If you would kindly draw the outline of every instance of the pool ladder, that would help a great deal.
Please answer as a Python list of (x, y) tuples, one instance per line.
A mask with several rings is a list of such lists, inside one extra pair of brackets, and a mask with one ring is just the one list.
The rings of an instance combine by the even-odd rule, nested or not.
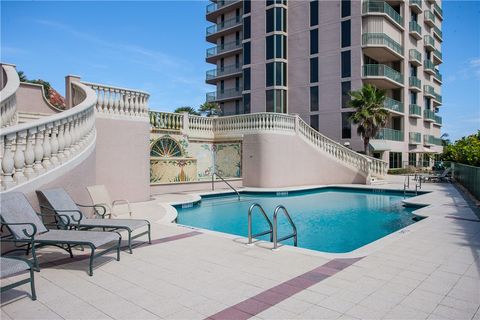
[[(420, 176), (415, 175), (414, 180), (416, 180), (414, 193), (417, 197), (418, 193), (418, 189), (421, 189), (422, 185), (422, 177)], [(404, 184), (404, 197), (406, 196), (408, 192), (412, 191), (413, 193), (413, 190), (410, 190), (410, 175), (408, 175), (405, 177)]]
[[(283, 205), (279, 205), (275, 208), (273, 218), (273, 224), (266, 214), (263, 208), (260, 204), (256, 203), (251, 205), (248, 211), (248, 243), (250, 246), (253, 242), (253, 238), (265, 235), (270, 234), (270, 242), (273, 242), (273, 249), (278, 249), (278, 243), (288, 239), (293, 238), (294, 242), (294, 246), (297, 246), (298, 240), (297, 234), (297, 230), (296, 226), (287, 210)], [(255, 208), (258, 208), (269, 225), (269, 229), (256, 234), (252, 234), (252, 213)], [(280, 238), (278, 238), (278, 214), (280, 211), (284, 214), (292, 228), (293, 232), (290, 234)]]

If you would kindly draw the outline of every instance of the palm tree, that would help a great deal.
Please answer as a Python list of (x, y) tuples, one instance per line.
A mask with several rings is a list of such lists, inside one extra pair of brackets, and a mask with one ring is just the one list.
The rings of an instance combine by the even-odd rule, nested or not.
[(384, 128), (387, 123), (389, 112), (384, 107), (384, 102), (386, 98), (385, 91), (377, 88), (370, 84), (365, 84), (360, 90), (349, 92), (352, 99), (349, 104), (355, 111), (349, 119), (357, 126), (357, 133), (362, 137), (364, 144), (364, 150), (365, 154), (369, 155), (369, 148), (368, 148), (370, 140), (376, 136), (380, 129)]
[(440, 138), (442, 142), (442, 146), (444, 147), (451, 144), (451, 142), (449, 138), (449, 134), (447, 133), (443, 133), (440, 137)]
[(206, 115), (208, 117), (218, 115), (220, 115), (221, 111), (218, 106), (218, 104), (210, 102), (206, 102), (199, 107), (199, 112)]
[(183, 113), (185, 112), (192, 115), (196, 115), (198, 116), (201, 114), (198, 111), (193, 108), (189, 106), (184, 106), (182, 107), (177, 108), (173, 111), (176, 113)]
[(26, 82), (28, 80), (24, 72), (23, 71), (19, 71), (17, 72), (19, 77), (20, 82)]

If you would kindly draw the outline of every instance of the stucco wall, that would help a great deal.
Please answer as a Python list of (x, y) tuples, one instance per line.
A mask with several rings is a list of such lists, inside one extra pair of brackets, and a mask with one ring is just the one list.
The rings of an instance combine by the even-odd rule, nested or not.
[(135, 121), (101, 118), (97, 117), (96, 121), (97, 135), (96, 162), (96, 172), (97, 174), (96, 183), (106, 185), (112, 199), (127, 199), (132, 202), (148, 200), (150, 196), (149, 181), (150, 181), (149, 144), (150, 126), (147, 121)]
[(43, 92), (43, 88), (41, 85), (26, 83), (21, 82), (19, 88), (16, 93), (17, 101), (17, 110), (21, 112), (52, 114), (60, 112), (46, 102)]
[(245, 135), (243, 142), (243, 185), (249, 187), (281, 187), (312, 184), (365, 183), (366, 179), (356, 171), (344, 166), (322, 152), (315, 149), (298, 136), (293, 135), (273, 134), (265, 134), (259, 134)]

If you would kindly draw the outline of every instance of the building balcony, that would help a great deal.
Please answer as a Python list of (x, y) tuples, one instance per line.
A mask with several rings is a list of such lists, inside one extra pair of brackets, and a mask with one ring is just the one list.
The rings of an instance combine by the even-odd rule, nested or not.
[(433, 5), (434, 7), (434, 12), (439, 19), (442, 20), (443, 20), (443, 11), (441, 7), (435, 2)]
[(423, 11), (422, 6), (422, 0), (410, 0), (409, 3), (410, 8), (413, 12), (420, 13)]
[(415, 104), (410, 104), (409, 107), (409, 116), (413, 118), (421, 118), (422, 116), (421, 111), (421, 107)]
[(207, 21), (211, 22), (216, 23), (218, 17), (228, 11), (230, 11), (237, 8), (241, 8), (243, 3), (243, 1), (239, 0), (219, 0), (215, 2), (208, 5), (207, 4), (206, 11), (206, 15)]
[(403, 87), (404, 79), (403, 75), (399, 72), (388, 66), (383, 64), (367, 64), (363, 66), (363, 78), (365, 82), (370, 83), (380, 88), (392, 89), (394, 88)]
[(409, 33), (411, 36), (417, 40), (420, 40), (422, 37), (422, 30), (420, 25), (415, 21), (410, 21), (409, 24)]
[(428, 146), (432, 145), (436, 145), (440, 146), (442, 145), (442, 141), (441, 139), (436, 137), (432, 135), (424, 134), (423, 137), (424, 141), (424, 145)]
[(240, 52), (242, 49), (242, 44), (241, 40), (237, 41), (233, 41), (228, 43), (223, 44), (220, 44), (214, 47), (207, 49), (206, 54), (206, 58), (207, 62), (211, 63), (215, 63), (216, 60), (224, 56)]
[(362, 11), (364, 15), (384, 15), (396, 25), (403, 29), (404, 22), (403, 21), (403, 17), (385, 1), (364, 1), (363, 4)]
[(403, 46), (398, 43), (391, 38), (387, 35), (383, 33), (363, 33), (362, 36), (362, 45), (366, 54), (372, 58), (380, 62), (399, 60), (403, 58), (404, 52)]
[(435, 92), (433, 87), (429, 85), (424, 85), (424, 96), (427, 97), (432, 98), (432, 100), (435, 96)]
[(423, 115), (424, 121), (429, 122), (435, 122), (435, 112), (431, 110), (425, 109)]
[(435, 46), (435, 42), (434, 38), (429, 35), (425, 35), (424, 38), (424, 45), (426, 50), (430, 51), (434, 51), (436, 49)]
[(381, 140), (400, 141), (404, 141), (404, 132), (399, 130), (395, 130), (390, 128), (381, 128), (375, 137), (375, 139)]
[(417, 145), (422, 143), (421, 139), (422, 141), (421, 133), (415, 132), (409, 132), (409, 144)]
[(384, 108), (385, 108), (392, 112), (397, 113), (403, 114), (404, 112), (404, 104), (401, 102), (393, 99), (387, 96), (384, 102)]
[(434, 26), (433, 29), (433, 34), (441, 43), (443, 40), (443, 34), (441, 30), (436, 26)]
[(442, 125), (442, 117), (440, 116), (435, 115), (435, 120), (434, 124), (440, 126)]
[(429, 25), (431, 27), (435, 26), (435, 16), (431, 11), (427, 10), (424, 13), (424, 20), (425, 24)]
[(436, 48), (433, 52), (433, 60), (434, 64), (436, 64), (437, 65), (442, 63), (443, 62), (442, 57), (442, 53), (437, 49)]
[(414, 49), (410, 49), (409, 52), (409, 62), (413, 65), (418, 66), (422, 65), (422, 55), (418, 50)]
[(436, 93), (434, 93), (433, 104), (434, 106), (438, 106), (442, 105), (442, 96), (440, 94)]
[(424, 72), (429, 74), (431, 75), (435, 75), (436, 72), (434, 63), (431, 61), (427, 59), (425, 59), (424, 62)]
[(206, 82), (210, 84), (214, 84), (218, 81), (229, 77), (241, 75), (242, 73), (242, 66), (233, 65), (229, 65), (229, 66), (220, 67), (215, 69), (210, 70), (206, 72)]
[(233, 18), (229, 19), (217, 24), (207, 27), (206, 32), (206, 37), (207, 41), (215, 43), (217, 38), (228, 33), (243, 29), (242, 28), (242, 20), (241, 15)]
[(206, 101), (209, 102), (220, 102), (230, 100), (238, 99), (242, 98), (242, 94), (243, 88), (239, 87), (241, 88), (234, 88), (226, 89), (222, 91), (218, 90), (213, 92), (210, 92), (206, 94)]
[(410, 76), (409, 79), (409, 86), (410, 90), (418, 92), (422, 91), (421, 90), (421, 80), (419, 79), (415, 76)]
[(433, 77), (435, 81), (436, 81), (440, 84), (442, 84), (442, 76), (439, 71), (440, 70), (435, 69), (435, 73)]

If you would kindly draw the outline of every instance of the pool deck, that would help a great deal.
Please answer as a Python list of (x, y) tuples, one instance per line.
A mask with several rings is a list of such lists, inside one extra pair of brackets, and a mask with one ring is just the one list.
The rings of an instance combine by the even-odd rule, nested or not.
[[(86, 274), (88, 263), (83, 252), (76, 249), (74, 259), (54, 248), (38, 249), (42, 270), (35, 274), (38, 301), (30, 301), (28, 284), (1, 294), (1, 319), (281, 319), (480, 319), (480, 221), (453, 185), (426, 183), (421, 190), (434, 191), (410, 201), (430, 205), (417, 212), (429, 217), (372, 244), (369, 248), (345, 255), (330, 255), (285, 246), (276, 251), (270, 250), (271, 244), (261, 243), (248, 247), (243, 238), (183, 227), (168, 223), (175, 213), (166, 203), (195, 202), (199, 196), (192, 194), (178, 194), (157, 196), (154, 200), (134, 205), (134, 217), (146, 217), (152, 222), (153, 245), (139, 245), (132, 255), (122, 251), (121, 261), (115, 261), (112, 254), (96, 260), (93, 278)], [(403, 189), (403, 177), (389, 177), (388, 183), (370, 187), (384, 189)], [(2, 286), (24, 275), (2, 279)]]

